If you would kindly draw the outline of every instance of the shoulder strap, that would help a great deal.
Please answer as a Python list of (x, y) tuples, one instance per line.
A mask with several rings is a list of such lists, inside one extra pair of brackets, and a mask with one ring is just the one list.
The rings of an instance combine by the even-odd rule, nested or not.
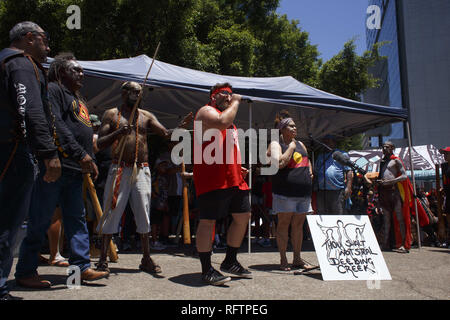
[(36, 80), (37, 78), (38, 83), (40, 83), (40, 78), (37, 65), (36, 64), (31, 56), (27, 55), (25, 55), (32, 64), (33, 68), (35, 72)]

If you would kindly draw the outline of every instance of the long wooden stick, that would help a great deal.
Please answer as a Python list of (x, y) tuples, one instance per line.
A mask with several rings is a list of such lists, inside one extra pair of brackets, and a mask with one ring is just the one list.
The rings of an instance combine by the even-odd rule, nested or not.
[[(131, 125), (134, 120), (134, 116), (137, 110), (142, 98), (144, 89), (158, 52), (160, 46), (160, 42), (159, 42), (155, 51), (154, 56), (143, 83), (137, 99), (132, 110), (128, 123)], [(114, 190), (115, 183), (117, 178), (117, 173), (112, 182), (111, 191), (105, 204), (105, 213), (102, 217), (102, 219), (100, 222), (100, 234), (102, 234), (104, 222), (109, 214), (111, 210), (110, 209), (112, 205), (112, 201)], [(118, 162), (119, 167), (122, 160), (125, 147), (125, 140), (126, 136), (122, 136), (118, 145), (120, 148), (120, 152)], [(136, 158), (135, 160), (134, 166), (136, 166)]]
[[(96, 213), (97, 221), (100, 221), (103, 215), (103, 213), (97, 195), (94, 185), (90, 176), (90, 174), (86, 173), (87, 174), (83, 174), (83, 178), (91, 199), (95, 213)], [(111, 262), (115, 262), (118, 260), (117, 249), (116, 245), (111, 240), (109, 246), (108, 251), (108, 255)]]
[[(184, 244), (191, 244), (190, 224), (189, 219), (189, 213), (188, 192), (188, 187), (187, 182), (185, 177), (183, 177), (183, 228)], [(182, 164), (182, 172), (184, 176), (185, 170), (185, 165), (183, 161)]]

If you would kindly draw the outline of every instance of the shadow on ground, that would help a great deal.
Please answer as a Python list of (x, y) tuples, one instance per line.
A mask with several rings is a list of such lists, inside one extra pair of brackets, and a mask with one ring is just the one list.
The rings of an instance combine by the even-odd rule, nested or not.
[[(182, 285), (196, 288), (210, 286), (207, 284), (202, 282), (201, 278), (201, 274), (200, 272), (198, 273), (192, 273), (179, 275), (174, 277), (168, 278), (169, 281)], [(224, 286), (218, 286), (221, 287), (229, 287), (226, 285), (222, 285)]]

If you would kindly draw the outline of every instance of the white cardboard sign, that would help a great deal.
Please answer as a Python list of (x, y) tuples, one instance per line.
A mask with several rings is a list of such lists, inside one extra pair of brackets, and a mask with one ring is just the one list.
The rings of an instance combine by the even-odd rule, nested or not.
[(315, 249), (319, 262), (323, 280), (392, 280), (376, 238), (368, 216), (358, 215), (307, 215), (308, 223), (312, 236)]

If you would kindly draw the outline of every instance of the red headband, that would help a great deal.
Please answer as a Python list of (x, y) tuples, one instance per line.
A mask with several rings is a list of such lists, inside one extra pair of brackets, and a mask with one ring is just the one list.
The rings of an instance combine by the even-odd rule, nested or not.
[(223, 88), (218, 88), (213, 91), (210, 96), (211, 99), (218, 93), (222, 91), (225, 91), (230, 93), (231, 95), (232, 93), (232, 91), (230, 87), (221, 87)]

